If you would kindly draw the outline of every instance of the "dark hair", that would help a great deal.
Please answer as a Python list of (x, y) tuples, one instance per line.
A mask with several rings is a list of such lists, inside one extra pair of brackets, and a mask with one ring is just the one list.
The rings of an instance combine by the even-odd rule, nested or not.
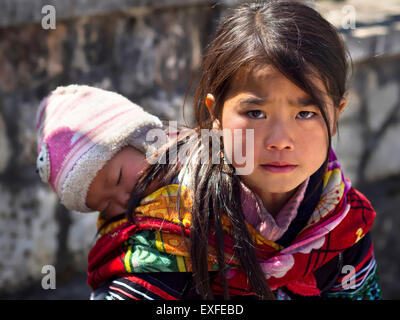
[[(329, 140), (326, 158), (323, 167), (327, 167), (329, 152), (331, 145), (331, 135), (326, 106), (322, 94), (310, 78), (317, 77), (322, 81), (329, 96), (337, 109), (345, 93), (348, 68), (345, 47), (336, 29), (312, 8), (295, 2), (271, 1), (266, 3), (246, 4), (230, 11), (221, 22), (217, 30), (215, 38), (208, 47), (203, 60), (193, 106), (196, 124), (194, 130), (195, 140), (188, 136), (161, 150), (167, 158), (167, 164), (155, 164), (148, 167), (133, 192), (128, 207), (128, 218), (134, 222), (134, 211), (147, 188), (154, 179), (158, 178), (158, 187), (172, 182), (181, 169), (178, 164), (168, 162), (169, 148), (179, 148), (189, 143), (189, 154), (199, 149), (200, 143), (210, 145), (211, 141), (202, 141), (199, 129), (211, 129), (213, 120), (220, 118), (226, 94), (229, 89), (231, 80), (241, 67), (272, 65), (286, 77), (310, 96), (321, 111), (326, 124)], [(202, 163), (199, 156), (193, 174), (195, 189), (192, 210), (192, 221), (190, 239), (190, 248), (195, 284), (203, 298), (212, 300), (213, 296), (208, 269), (207, 258), (210, 231), (215, 235), (219, 271), (225, 299), (229, 298), (226, 276), (227, 267), (224, 262), (224, 253), (223, 230), (221, 224), (221, 214), (226, 214), (232, 225), (232, 234), (235, 252), (254, 292), (261, 299), (273, 299), (274, 295), (270, 289), (258, 261), (255, 247), (247, 229), (240, 199), (240, 179), (232, 165), (223, 161), (217, 164)], [(205, 98), (208, 93), (212, 93), (216, 100), (211, 116), (205, 105)]]

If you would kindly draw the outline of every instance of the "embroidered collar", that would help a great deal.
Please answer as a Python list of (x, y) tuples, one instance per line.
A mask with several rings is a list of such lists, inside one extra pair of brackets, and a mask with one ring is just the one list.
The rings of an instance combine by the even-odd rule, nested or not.
[(243, 211), (247, 222), (251, 225), (266, 239), (271, 241), (275, 241), (281, 237), (287, 230), (290, 224), (296, 216), (300, 205), (304, 197), (310, 178), (308, 178), (300, 185), (298, 187), (296, 191), (274, 218), (263, 205), (261, 200), (258, 195), (254, 193), (242, 182), (242, 190), (241, 195)]

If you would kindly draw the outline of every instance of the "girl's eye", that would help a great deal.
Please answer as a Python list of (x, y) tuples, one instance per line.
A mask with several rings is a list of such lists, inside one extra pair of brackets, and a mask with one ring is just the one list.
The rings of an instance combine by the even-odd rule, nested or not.
[(300, 118), (303, 119), (309, 119), (316, 115), (317, 115), (317, 113), (309, 111), (301, 111), (300, 113), (299, 111)]
[(264, 118), (264, 115), (262, 111), (258, 110), (254, 110), (252, 111), (248, 111), (246, 114), (250, 116), (250, 118), (259, 119)]

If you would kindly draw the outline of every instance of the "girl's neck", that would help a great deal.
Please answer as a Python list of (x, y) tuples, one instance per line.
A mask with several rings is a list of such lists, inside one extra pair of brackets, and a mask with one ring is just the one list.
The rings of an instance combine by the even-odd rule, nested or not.
[(274, 217), (278, 214), (293, 195), (296, 192), (297, 188), (285, 193), (272, 193), (266, 192), (259, 194), (260, 197), (264, 206), (273, 217)]

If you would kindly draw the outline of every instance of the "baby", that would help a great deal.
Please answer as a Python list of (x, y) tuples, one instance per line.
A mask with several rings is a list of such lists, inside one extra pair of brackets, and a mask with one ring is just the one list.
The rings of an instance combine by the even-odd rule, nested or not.
[(59, 87), (41, 101), (37, 113), (36, 126), (38, 147), (37, 170), (43, 182), (48, 183), (60, 199), (61, 203), (68, 209), (83, 212), (101, 211), (106, 219), (122, 213), (126, 210), (130, 194), (141, 172), (147, 166), (145, 154), (156, 151), (154, 145), (146, 140), (146, 135), (150, 129), (162, 128), (162, 122), (156, 117), (146, 112), (140, 107), (119, 94), (101, 89), (82, 85), (72, 85), (65, 87)]

